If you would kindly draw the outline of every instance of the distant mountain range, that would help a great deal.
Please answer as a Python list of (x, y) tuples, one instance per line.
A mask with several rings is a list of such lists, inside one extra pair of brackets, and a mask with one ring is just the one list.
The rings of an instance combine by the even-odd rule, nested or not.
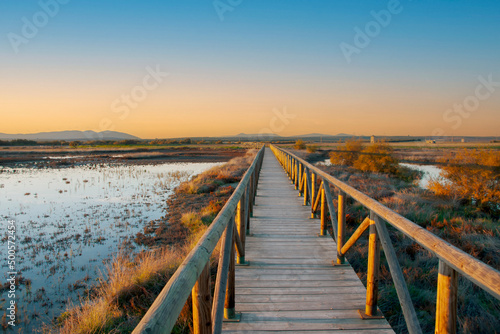
[(8, 134), (0, 133), (0, 140), (9, 140), (22, 139), (42, 141), (62, 140), (69, 141), (77, 141), (100, 140), (125, 140), (130, 139), (137, 140), (141, 139), (135, 136), (120, 132), (110, 131), (94, 132), (96, 131), (61, 131), (57, 132), (43, 132), (31, 134)]

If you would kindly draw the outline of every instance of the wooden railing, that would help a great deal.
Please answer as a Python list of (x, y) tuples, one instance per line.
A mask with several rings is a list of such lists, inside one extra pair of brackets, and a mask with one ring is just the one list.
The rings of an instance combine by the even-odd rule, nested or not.
[[(195, 333), (217, 333), (221, 331), (223, 317), (231, 319), (236, 317), (235, 308), (235, 252), (239, 264), (245, 264), (245, 235), (250, 232), (249, 218), (252, 214), (259, 175), (263, 160), (264, 148), (261, 148), (232, 195), (210, 226), (168, 282), (138, 325), (132, 333), (171, 333), (181, 311), (191, 293), (193, 302), (193, 325)], [(221, 246), (213, 302), (210, 289), (210, 257), (219, 240)]]
[[(304, 197), (304, 205), (311, 204), (312, 218), (314, 218), (319, 208), (321, 221), (320, 235), (326, 235), (326, 218), (328, 209), (337, 246), (337, 259), (333, 261), (338, 265), (345, 264), (345, 255), (366, 229), (369, 231), (366, 306), (364, 311), (360, 309), (360, 315), (364, 318), (376, 317), (380, 258), (380, 245), (383, 248), (394, 283), (408, 329), (410, 333), (422, 333), (409, 292), (386, 226), (385, 221), (439, 258), (435, 333), (455, 333), (457, 322), (457, 304), (458, 274), (463, 276), (498, 299), (500, 299), (500, 272), (469, 255), (371, 198), (319, 169), (293, 154), (281, 148), (271, 145), (272, 150), (295, 186)], [(369, 216), (362, 222), (349, 239), (345, 242), (346, 196), (349, 196), (370, 210)], [(335, 213), (330, 186), (331, 184), (338, 193), (337, 213)], [(317, 182), (321, 185), (316, 189)]]

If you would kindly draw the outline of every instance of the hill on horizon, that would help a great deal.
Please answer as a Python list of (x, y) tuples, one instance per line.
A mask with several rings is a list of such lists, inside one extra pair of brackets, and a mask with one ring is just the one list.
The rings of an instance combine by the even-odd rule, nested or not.
[(44, 132), (29, 134), (10, 134), (0, 133), (0, 140), (12, 140), (21, 139), (43, 141), (59, 140), (72, 141), (104, 140), (140, 140), (141, 138), (125, 133), (113, 131), (104, 131), (100, 132), (90, 131), (75, 131), (66, 131)]

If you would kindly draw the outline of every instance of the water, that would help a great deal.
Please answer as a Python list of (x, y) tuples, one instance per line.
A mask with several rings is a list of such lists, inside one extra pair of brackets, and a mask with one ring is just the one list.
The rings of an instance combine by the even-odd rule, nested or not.
[[(30, 280), (32, 284), (22, 284), (16, 289), (17, 312), (19, 323), (15, 328), (34, 329), (42, 322), (48, 323), (64, 311), (68, 300), (78, 302), (86, 287), (92, 285), (105, 271), (108, 262), (123, 245), (135, 246), (130, 241), (147, 223), (160, 219), (165, 213), (166, 201), (177, 185), (195, 175), (220, 163), (171, 163), (155, 165), (85, 165), (59, 169), (15, 168), (0, 168), (0, 193), (1, 261), (7, 261), (7, 249), (8, 243), (7, 222), (14, 219), (16, 227), (16, 274)], [(2, 281), (6, 282), (7, 270), (3, 270)], [(2, 292), (2, 299), (7, 297), (7, 293)], [(134, 251), (140, 251), (141, 247), (135, 247)]]
[(404, 163), (400, 163), (399, 165), (415, 170), (423, 172), (423, 177), (419, 180), (418, 184), (422, 189), (428, 189), (429, 183), (431, 179), (437, 180), (439, 182), (447, 182), (447, 180), (441, 176), (443, 170), (437, 166), (431, 165), (424, 165)]

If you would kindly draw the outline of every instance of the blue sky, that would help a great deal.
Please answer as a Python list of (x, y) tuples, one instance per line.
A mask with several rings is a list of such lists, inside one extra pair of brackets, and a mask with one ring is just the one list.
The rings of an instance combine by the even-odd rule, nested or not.
[[(335, 132), (428, 135), (437, 127), (444, 128), (446, 134), (467, 135), (482, 134), (499, 136), (500, 87), (455, 129), (442, 116), (446, 109), (474, 93), (479, 77), (491, 75), (500, 82), (500, 1), (399, 1), (398, 14), (392, 14), (389, 22), (348, 62), (341, 51), (341, 43), (354, 44), (356, 26), (364, 31), (367, 24), (373, 21), (372, 11), (379, 13), (398, 1), (278, 1), (244, 0), (232, 7), (227, 0), (217, 2), (233, 8), (220, 17), (212, 1), (72, 1), (59, 5), (59, 11), (15, 52), (9, 40), (12, 33), (22, 37), (23, 16), (33, 23), (33, 16), (42, 10), (41, 3), (53, 3), (57, 0), (34, 1), (0, 0), (0, 49), (1, 73), (0, 113), (7, 121), (0, 123), (0, 132), (30, 132), (71, 128), (83, 130), (94, 127), (104, 117), (110, 117), (109, 104), (124, 91), (129, 91), (144, 75), (144, 67), (159, 65), (169, 73), (169, 78), (155, 91), (125, 120), (116, 123), (115, 130), (134, 132), (134, 125), (141, 125), (136, 133), (143, 137), (181, 136), (230, 134), (234, 132), (257, 132), (268, 127), (272, 109), (285, 107), (297, 116), (282, 133)], [(226, 119), (221, 126), (214, 124), (212, 130), (203, 129), (214, 115)], [(179, 122), (176, 113), (182, 113), (191, 122), (172, 127), (171, 122)], [(41, 119), (21, 125), (21, 119), (16, 117)], [(376, 119), (391, 119), (391, 124), (376, 123)], [(244, 122), (253, 115), (263, 121)], [(48, 125), (44, 120), (52, 116), (55, 121)]]

